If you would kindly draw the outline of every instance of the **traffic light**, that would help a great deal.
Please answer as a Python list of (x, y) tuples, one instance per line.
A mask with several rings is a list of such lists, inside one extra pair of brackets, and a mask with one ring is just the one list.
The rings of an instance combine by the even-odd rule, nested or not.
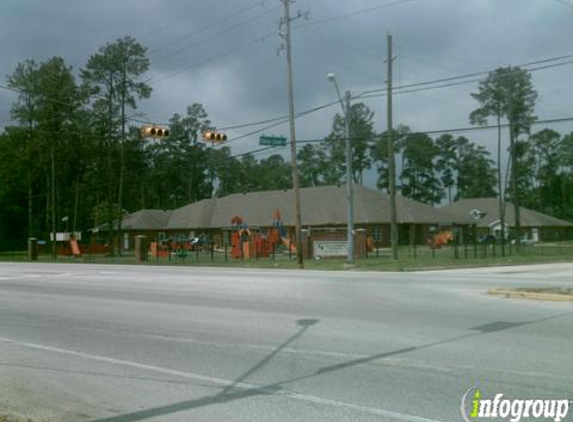
[(162, 139), (169, 137), (170, 132), (169, 129), (164, 128), (157, 126), (144, 126), (142, 129), (142, 135), (145, 137), (159, 138)]
[(203, 133), (203, 139), (208, 142), (223, 142), (227, 140), (227, 135), (219, 132), (213, 131), (207, 131)]

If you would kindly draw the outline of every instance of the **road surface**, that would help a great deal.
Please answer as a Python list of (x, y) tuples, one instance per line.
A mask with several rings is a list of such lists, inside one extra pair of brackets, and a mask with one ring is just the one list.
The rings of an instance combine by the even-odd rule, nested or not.
[(477, 385), (485, 397), (499, 392), (514, 398), (573, 398), (573, 305), (492, 297), (484, 294), (490, 287), (540, 285), (573, 287), (573, 264), (562, 264), (406, 273), (329, 272), (175, 267), (0, 263), (0, 411), (17, 413), (52, 422), (203, 421), (265, 422), (282, 421), (371, 421), (444, 422), (461, 421), (460, 404), (463, 393)]

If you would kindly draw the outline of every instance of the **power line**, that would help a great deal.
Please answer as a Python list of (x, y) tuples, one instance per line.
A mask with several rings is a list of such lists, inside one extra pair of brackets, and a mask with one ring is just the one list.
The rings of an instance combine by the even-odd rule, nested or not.
[[(76, 104), (61, 100), (50, 97), (41, 97), (45, 100), (52, 103), (64, 105), (70, 107), (74, 107), (80, 105), (80, 103)], [(127, 116), (126, 120), (138, 123), (149, 124), (158, 124), (169, 125), (169, 123), (145, 120), (134, 117)], [(0, 89), (2, 89), (16, 93), (20, 94), (25, 91), (19, 89), (4, 85), (0, 85)], [(100, 117), (109, 117), (104, 115), (99, 115), (95, 111), (91, 110), (91, 112)]]
[[(260, 121), (223, 127), (219, 128), (221, 130), (228, 130), (242, 128), (252, 126), (256, 126), (272, 122), (281, 121), (282, 125), (282, 121), (288, 119), (288, 115), (284, 115), (279, 117)], [(333, 102), (326, 103), (298, 113), (295, 115), (297, 118), (332, 106), (340, 103), (337, 101), (331, 101)], [(265, 128), (261, 130), (268, 129)]]
[(288, 117), (276, 123), (274, 123), (265, 127), (250, 132), (233, 138), (221, 145), (225, 146), (233, 142), (237, 141), (264, 131), (270, 129), (288, 122)]
[[(30, 196), (31, 195), (16, 196), (5, 198), (0, 198), (0, 203), (6, 204), (31, 199), (39, 199), (47, 197), (50, 193), (40, 193)], [(226, 157), (224, 159), (233, 159), (248, 155), (256, 156), (264, 153), (272, 149), (276, 150), (279, 148), (283, 149), (285, 147), (268, 146), (266, 147), (257, 149)], [(136, 169), (131, 169), (125, 172), (125, 176), (128, 178), (128, 182), (139, 181), (138, 179), (129, 180), (129, 177), (135, 175), (147, 170), (153, 170), (147, 165)], [(99, 187), (106, 186), (108, 182), (102, 182), (91, 186), (86, 183), (82, 183), (78, 191), (85, 192), (89, 192)]]
[[(454, 82), (433, 86), (410, 89), (397, 91), (395, 94), (403, 94), (429, 90), (445, 88), (449, 87), (462, 85), (475, 82), (480, 82), (484, 80), (481, 78), (462, 81)], [(378, 92), (381, 90), (372, 90), (377, 93), (364, 95), (360, 94), (353, 98), (360, 99), (365, 99), (386, 96), (386, 93), (382, 92)], [(538, 68), (528, 69), (529, 72), (534, 71), (557, 67), (573, 63), (573, 61), (569, 61), (550, 65), (543, 66)], [(411, 86), (415, 86), (413, 83)]]
[(228, 157), (229, 159), (242, 157), (243, 156), (250, 155), (254, 156), (267, 151), (271, 149), (278, 148), (274, 146), (266, 146), (268, 147), (261, 148), (254, 150), (231, 156)]
[(392, 2), (381, 5), (343, 14), (325, 18), (307, 23), (302, 25), (294, 26), (293, 29), (300, 29), (315, 25), (333, 21), (343, 19), (349, 17), (358, 15), (377, 11), (386, 8), (406, 3), (414, 2), (419, 0), (398, 0)]
[[(398, 86), (392, 89), (399, 90), (409, 87), (422, 86), (472, 77), (474, 76), (485, 75), (491, 72), (490, 70), (455, 76)], [(247, 123), (224, 126), (219, 130), (229, 130), (261, 125), (273, 122), (281, 122), (276, 125), (282, 124), (282, 121), (288, 117), (285, 115), (274, 118), (266, 119)], [(573, 54), (568, 54), (535, 61), (519, 65), (518, 67), (530, 66), (535, 64), (550, 63), (550, 62), (567, 58), (572, 58)], [(383, 94), (368, 96), (366, 94), (382, 92), (387, 88), (381, 88), (379, 89), (367, 90), (353, 97), (353, 99), (360, 99), (373, 98), (385, 95)], [(317, 111), (339, 103), (337, 100), (332, 102), (323, 104), (296, 114), (298, 118), (312, 112)], [(449, 84), (433, 88), (426, 89), (433, 89), (442, 88), (474, 82), (478, 82), (482, 79), (475, 79), (470, 81), (463, 81), (456, 84)], [(403, 93), (423, 91), (421, 89), (405, 91), (401, 92)], [(553, 67), (569, 64), (571, 62), (566, 62), (561, 64), (555, 64)], [(548, 68), (550, 67), (544, 67), (533, 70), (539, 70)], [(268, 128), (263, 129), (252, 133), (257, 133)]]
[[(394, 87), (395, 90), (403, 89), (413, 87), (428, 85), (437, 83), (446, 82), (478, 76), (487, 75), (493, 70), (483, 71), (448, 77), (427, 81), (402, 85)], [(517, 65), (513, 67), (525, 67), (571, 58), (573, 58), (573, 54), (569, 54), (567, 55), (558, 56), (531, 62)], [(571, 63), (571, 61), (549, 66), (530, 69), (525, 69), (529, 71), (535, 71)], [(375, 92), (385, 91), (387, 88), (380, 88), (362, 92), (361, 94), (367, 94)], [(478, 79), (467, 82), (474, 82), (482, 79)]]
[(213, 56), (203, 61), (191, 64), (164, 76), (157, 79), (151, 79), (146, 82), (151, 85), (169, 79), (182, 73), (194, 67), (200, 66), (212, 61), (220, 58), (227, 55), (241, 50), (245, 48), (263, 41), (269, 36), (274, 34), (270, 33), (251, 40), (245, 43), (238, 45), (235, 47)]
[[(443, 88), (481, 81), (482, 79), (475, 79), (464, 81), (454, 82), (433, 86), (426, 86), (442, 82), (453, 81), (470, 77), (487, 74), (491, 71), (482, 71), (468, 74), (409, 84), (394, 87), (395, 90), (400, 90), (396, 94), (412, 93), (426, 90)], [(239, 136), (226, 142), (225, 145), (230, 143), (253, 135), (285, 123), (288, 119), (287, 115), (278, 117), (254, 122), (228, 126), (219, 128), (219, 130), (228, 130), (262, 125), (268, 123), (272, 124)], [(228, 51), (212, 57), (195, 65), (199, 65), (214, 60), (222, 56), (247, 47), (261, 40), (261, 38), (256, 38), (247, 43), (242, 44)], [(519, 67), (531, 66), (537, 64), (550, 63), (555, 61), (573, 57), (573, 54), (568, 54), (535, 61), (523, 64), (517, 65)], [(363, 91), (352, 99), (365, 99), (385, 96), (385, 93), (379, 93), (386, 88)], [(296, 114), (296, 119), (312, 113), (339, 103), (336, 101), (332, 102), (323, 104)], [(573, 63), (573, 60), (559, 63), (555, 63), (530, 69), (527, 71), (536, 71), (565, 65)], [(131, 117), (128, 117), (127, 120), (139, 123), (150, 124), (158, 123)], [(185, 70), (181, 70), (176, 72), (155, 80), (153, 84), (174, 76)], [(23, 91), (3, 85), (0, 85), (0, 88), (19, 93)], [(71, 104), (57, 99), (45, 98), (50, 101), (70, 106)], [(416, 89), (405, 89), (411, 87), (421, 87)], [(262, 39), (271, 35), (267, 34)]]
[[(474, 131), (491, 130), (498, 129), (498, 125), (485, 125), (483, 126), (457, 127), (455, 128), (441, 129), (422, 131), (416, 131), (402, 134), (405, 136), (425, 134), (430, 135), (448, 133), (473, 132)], [(531, 125), (535, 126), (543, 124), (561, 123), (573, 121), (573, 117), (567, 117), (565, 118), (546, 119), (534, 121)], [(325, 138), (316, 138), (314, 139), (310, 139), (298, 140), (297, 143), (321, 143), (325, 142)], [(384, 137), (386, 135), (384, 134), (367, 137), (350, 137), (354, 140), (365, 140)], [(499, 126), (506, 128), (509, 127), (509, 123), (505, 123)]]
[[(269, 119), (269, 121), (276, 121), (276, 123), (271, 124), (262, 128), (258, 129), (231, 139), (222, 145), (226, 145), (230, 143), (253, 135), (275, 127), (283, 124), (288, 122), (288, 116), (283, 117), (275, 119)], [(295, 118), (299, 118), (317, 111), (334, 105), (339, 103), (338, 100), (330, 103), (324, 104), (305, 111), (295, 114)], [(225, 130), (224, 128), (219, 130)]]
[[(398, 91), (394, 94), (405, 94), (444, 88), (461, 85), (473, 82), (478, 82), (482, 80), (481, 78), (464, 81), (452, 82), (435, 86), (426, 86), (418, 88)], [(266, 121), (275, 121), (277, 122), (261, 129), (256, 130), (232, 139), (225, 144), (227, 144), (263, 131), (283, 124), (289, 120), (283, 117), (284, 118), (269, 119)], [(298, 118), (314, 112), (331, 106), (338, 103), (337, 101), (325, 104), (303, 112), (296, 114), (296, 118)], [(380, 92), (366, 95), (360, 94), (352, 97), (352, 99), (367, 99), (387, 96), (385, 92)], [(560, 66), (573, 63), (573, 61), (566, 62), (543, 66), (541, 67), (528, 70), (529, 71), (541, 70)], [(256, 122), (248, 126), (254, 125), (261, 122)], [(410, 86), (415, 86), (418, 84), (411, 84)], [(422, 85), (426, 85), (426, 83), (419, 83)], [(380, 90), (376, 90), (373, 92), (377, 92)], [(243, 125), (244, 128), (247, 125)]]
[(347, 64), (354, 62), (348, 59), (345, 64), (341, 64), (331, 60), (324, 58), (320, 57), (310, 49), (307, 49), (304, 45), (297, 47), (297, 52), (303, 53), (306, 57), (311, 59), (343, 70), (351, 75), (358, 73), (366, 74), (371, 77), (378, 77), (374, 69), (368, 68), (360, 68), (357, 66)]
[(385, 61), (385, 58), (381, 55), (379, 55), (365, 48), (357, 46), (347, 41), (346, 37), (342, 37), (338, 38), (327, 35), (313, 29), (307, 28), (308, 31), (322, 37), (330, 43), (335, 45), (340, 46), (341, 43), (345, 45), (349, 48), (357, 52), (369, 57), (374, 58), (380, 61)]
[[(452, 128), (410, 132), (402, 135), (415, 135), (422, 134), (431, 135), (449, 133), (458, 133), (497, 129), (498, 125), (487, 125), (483, 126), (459, 127)], [(226, 157), (226, 159), (238, 158), (250, 154), (254, 156), (265, 152), (272, 149), (277, 149), (280, 147), (272, 146), (265, 146), (267, 147), (257, 149)], [(537, 120), (530, 125), (534, 126), (545, 124), (572, 122), (573, 116), (571, 117)], [(298, 144), (324, 143), (326, 138), (317, 138), (313, 139), (302, 139), (295, 141)], [(372, 137), (351, 137), (352, 140), (371, 140), (372, 143), (381, 138), (386, 134), (379, 134)], [(3, 202), (7, 203), (20, 200), (29, 199), (28, 195), (20, 197), (3, 198)], [(133, 169), (125, 173), (126, 175), (132, 175), (149, 169), (148, 165), (137, 169)], [(44, 194), (37, 194), (32, 196), (34, 199), (46, 197), (48, 193)], [(79, 190), (83, 190), (89, 188), (84, 184)], [(500, 126), (505, 128), (509, 127), (509, 124), (501, 124)], [(104, 186), (107, 182), (100, 184), (100, 186)]]
[(231, 0), (223, 0), (216, 3), (211, 4), (204, 8), (196, 11), (192, 13), (192, 15), (186, 17), (154, 29), (152, 29), (140, 35), (140, 37), (144, 37), (158, 33), (164, 31), (164, 30), (180, 24), (183, 22), (196, 18), (198, 14), (199, 15), (203, 13), (211, 10), (225, 3), (227, 3)]
[(569, 3), (563, 0), (553, 0), (560, 4), (568, 7), (573, 8), (573, 4), (571, 3)]
[[(355, 31), (348, 31), (343, 28), (339, 25), (338, 26), (332, 23), (325, 22), (325, 27), (329, 27), (333, 30), (339, 35), (346, 40), (353, 39), (361, 48), (368, 47), (370, 51), (379, 51), (380, 45), (372, 40), (369, 36), (368, 38), (358, 36)], [(313, 2), (320, 3), (325, 9), (333, 10), (328, 3), (328, 0), (320, 1), (322, 0), (313, 0)]]
[[(261, 13), (251, 17), (227, 28), (225, 30), (204, 38), (192, 44), (174, 51), (156, 59), (151, 63), (155, 63), (159, 61), (163, 61), (180, 53), (196, 47), (233, 31), (247, 24), (268, 14), (277, 7), (267, 10)], [(251, 10), (252, 8), (260, 6), (258, 2), (256, 4), (238, 13), (232, 14), (226, 17), (225, 20), (232, 19), (241, 14)], [(204, 27), (188, 36), (181, 39), (178, 42), (184, 39), (190, 38), (190, 37), (199, 33), (214, 26), (210, 25), (205, 27)], [(158, 51), (162, 50), (176, 42), (171, 42), (150, 52)], [(222, 22), (219, 21), (218, 24)]]

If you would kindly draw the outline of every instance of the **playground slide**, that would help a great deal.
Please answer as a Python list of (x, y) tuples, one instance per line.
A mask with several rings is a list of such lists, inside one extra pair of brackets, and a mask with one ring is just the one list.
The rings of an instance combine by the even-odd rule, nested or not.
[(72, 252), (73, 255), (76, 256), (80, 256), (81, 254), (78, 244), (76, 240), (70, 240), (70, 245)]
[(281, 240), (284, 246), (289, 247), (290, 244), (290, 249), (292, 253), (296, 254), (296, 244), (289, 239), (289, 238), (282, 236), (281, 235)]

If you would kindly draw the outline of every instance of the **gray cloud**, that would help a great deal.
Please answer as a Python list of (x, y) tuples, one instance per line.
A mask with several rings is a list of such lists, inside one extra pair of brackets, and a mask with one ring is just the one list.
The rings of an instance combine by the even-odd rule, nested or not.
[[(275, 117), (286, 114), (285, 56), (275, 54), (282, 40), (276, 35), (282, 11), (279, 0), (169, 0), (78, 0), (2, 0), (0, 18), (0, 46), (3, 52), (0, 74), (8, 75), (19, 61), (31, 58), (41, 61), (55, 55), (61, 56), (77, 70), (102, 45), (124, 35), (131, 35), (148, 47), (152, 65), (149, 73), (154, 91), (151, 99), (141, 103), (138, 111), (153, 120), (163, 121), (176, 112), (182, 113), (193, 102), (203, 103), (215, 125), (225, 126)], [(310, 11), (310, 19), (293, 22), (293, 52), (297, 111), (336, 99), (333, 87), (325, 78), (326, 73), (335, 72), (342, 89), (357, 92), (383, 86), (385, 78), (385, 33), (392, 32), (395, 42), (395, 83), (403, 84), (492, 69), (498, 66), (523, 63), (573, 52), (573, 8), (552, 0), (421, 0), (321, 23), (323, 19), (381, 5), (390, 1), (356, 0), (349, 2), (329, 0), (298, 0), (292, 10)], [(477, 89), (475, 84), (395, 96), (395, 122), (409, 124), (414, 131), (469, 126), (468, 115), (476, 105), (469, 94)], [(533, 73), (533, 79), (540, 96), (536, 111), (540, 118), (569, 117), (572, 113), (571, 101), (573, 65)], [(340, 110), (335, 106), (297, 120), (297, 136), (302, 139), (322, 137), (328, 133), (334, 113)], [(377, 130), (385, 130), (385, 97), (364, 100), (375, 112)], [(0, 124), (6, 124), (14, 94), (2, 91), (0, 95)], [(467, 137), (492, 149), (495, 144), (495, 132), (471, 132)], [(256, 148), (258, 136), (251, 136), (231, 145), (238, 152)], [(560, 124), (553, 127), (563, 133), (573, 130), (572, 124)], [(287, 125), (268, 130), (273, 133), (287, 133)], [(235, 137), (255, 128), (232, 130)]]

